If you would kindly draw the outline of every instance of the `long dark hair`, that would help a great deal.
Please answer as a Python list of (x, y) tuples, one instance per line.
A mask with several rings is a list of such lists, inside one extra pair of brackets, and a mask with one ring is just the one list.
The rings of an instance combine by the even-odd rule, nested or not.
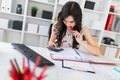
[[(55, 26), (56, 29), (58, 29), (57, 34), (57, 40), (59, 47), (61, 44), (62, 38), (65, 36), (67, 27), (66, 26), (63, 21), (66, 17), (71, 16), (73, 17), (76, 24), (73, 29), (78, 31), (79, 33), (82, 29), (82, 12), (80, 6), (77, 2), (71, 1), (68, 2), (64, 5), (62, 9), (58, 15), (58, 21)], [(73, 37), (73, 46), (71, 47), (76, 48), (77, 48), (78, 43), (77, 42), (75, 39), (75, 37)]]

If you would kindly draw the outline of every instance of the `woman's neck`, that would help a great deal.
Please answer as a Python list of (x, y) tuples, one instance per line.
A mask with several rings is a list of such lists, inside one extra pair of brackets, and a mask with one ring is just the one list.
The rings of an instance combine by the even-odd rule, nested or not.
[(68, 29), (67, 28), (66, 33), (71, 33), (70, 29)]

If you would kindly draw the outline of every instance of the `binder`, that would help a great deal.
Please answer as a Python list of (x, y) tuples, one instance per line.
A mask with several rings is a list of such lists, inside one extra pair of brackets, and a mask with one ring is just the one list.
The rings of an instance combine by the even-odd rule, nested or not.
[(3, 39), (4, 35), (4, 30), (0, 30), (0, 41), (3, 41), (4, 37)]
[(115, 14), (113, 21), (113, 23), (111, 27), (111, 31), (116, 31), (116, 27), (119, 21), (119, 16), (116, 16)]
[(115, 31), (118, 32), (120, 32), (120, 17), (119, 20), (116, 26), (116, 27)]
[(114, 19), (114, 14), (109, 14), (108, 17), (105, 29), (106, 30), (110, 31), (111, 29), (112, 24)]
[(95, 2), (89, 1), (85, 1), (85, 6), (83, 7), (89, 9), (94, 10)]
[(48, 36), (48, 34), (49, 26), (43, 25), (39, 25), (39, 29), (38, 33), (41, 35)]
[(9, 24), (9, 20), (7, 19), (0, 18), (0, 28), (2, 28), (7, 29)]
[(12, 0), (2, 0), (1, 7), (1, 12), (9, 12), (7, 13), (11, 12), (12, 4)]
[(28, 26), (27, 31), (33, 33), (37, 33), (38, 29), (38, 24), (34, 24), (28, 23)]
[(11, 12), (12, 4), (12, 0), (6, 0), (7, 4), (6, 2), (6, 12), (9, 12), (7, 13)]
[(6, 12), (5, 7), (6, 9), (6, 0), (2, 0), (1, 7), (1, 12)]
[[(101, 56), (97, 57), (99, 56), (95, 56), (89, 53), (84, 53), (84, 51), (80, 51), (76, 54), (76, 52), (72, 53), (75, 54), (72, 56), (77, 56), (78, 54), (79, 52), (79, 54), (81, 57), (76, 59), (74, 58), (69, 59), (71, 58), (69, 57), (68, 58), (65, 54), (66, 57), (62, 58), (58, 56), (57, 57), (54, 55), (63, 55), (62, 52), (54, 52), (49, 50), (50, 56), (53, 60), (63, 61), (61, 60), (70, 61), (80, 62), (94, 64), (108, 65), (117, 65), (117, 61), (114, 59), (110, 59), (109, 57)], [(67, 48), (67, 50), (70, 50), (68, 52), (72, 51), (72, 48)], [(67, 54), (69, 55), (69, 53), (66, 53)], [(64, 49), (66, 48), (62, 48)], [(66, 49), (65, 51), (66, 52)], [(71, 55), (71, 54), (70, 53), (70, 55)], [(63, 51), (64, 51), (64, 50), (63, 50)]]

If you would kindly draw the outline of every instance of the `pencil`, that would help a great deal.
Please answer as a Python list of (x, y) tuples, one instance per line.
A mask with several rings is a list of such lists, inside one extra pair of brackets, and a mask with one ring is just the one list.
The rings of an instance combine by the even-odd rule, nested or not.
[(14, 59), (17, 69), (19, 74), (22, 74), (20, 70), (20, 68), (18, 64), (16, 59)]

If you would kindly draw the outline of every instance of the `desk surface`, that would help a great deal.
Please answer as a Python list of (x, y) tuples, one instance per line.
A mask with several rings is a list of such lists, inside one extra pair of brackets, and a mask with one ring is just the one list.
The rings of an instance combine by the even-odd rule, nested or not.
[[(120, 80), (120, 73), (114, 71), (113, 68), (114, 67), (116, 66), (97, 65), (93, 64), (95, 65), (92, 65), (96, 73), (96, 74), (89, 73), (77, 71), (67, 69), (63, 68), (62, 67), (62, 62), (60, 61), (56, 61), (52, 60), (48, 51), (47, 48), (34, 47), (28, 46), (31, 48), (35, 51), (39, 53), (40, 54), (54, 63), (55, 63), (55, 66), (49, 67), (46, 73), (47, 74), (47, 78), (46, 76), (45, 80)], [(21, 53), (14, 49), (12, 45), (10, 43), (6, 43), (0, 42), (0, 80), (11, 80), (10, 76), (9, 78), (9, 73), (8, 73), (10, 69), (10, 67), (9, 60), (15, 58), (19, 61), (19, 64), (21, 64), (23, 56)], [(38, 70), (41, 70), (39, 67), (36, 73), (36, 74), (41, 72)]]

